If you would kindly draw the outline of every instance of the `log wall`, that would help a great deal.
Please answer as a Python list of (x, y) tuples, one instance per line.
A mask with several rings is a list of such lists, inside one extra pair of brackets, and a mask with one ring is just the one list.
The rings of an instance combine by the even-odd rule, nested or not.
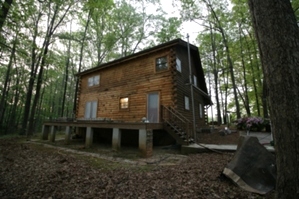
[[(167, 70), (159, 72), (155, 72), (155, 66), (156, 58), (160, 57), (167, 56), (168, 60), (168, 65), (170, 65), (170, 49), (164, 49), (166, 50), (157, 51), (146, 56), (140, 57), (127, 62), (121, 63), (121, 64), (102, 69), (87, 75), (81, 76), (80, 89), (79, 103), (77, 115), (77, 118), (84, 118), (84, 111), (86, 102), (91, 101), (98, 101), (97, 117), (130, 122), (138, 122), (144, 117), (146, 117), (147, 111), (147, 94), (151, 92), (159, 92), (160, 96), (160, 105), (173, 105), (173, 80), (171, 67)], [(100, 75), (100, 84), (96, 86), (88, 87), (88, 78), (96, 75)], [(129, 98), (129, 109), (120, 109), (120, 98), (127, 97)]]

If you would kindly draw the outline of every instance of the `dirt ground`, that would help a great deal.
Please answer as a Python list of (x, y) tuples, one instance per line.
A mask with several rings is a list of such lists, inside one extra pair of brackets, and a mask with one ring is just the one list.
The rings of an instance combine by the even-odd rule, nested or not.
[[(154, 148), (154, 157), (147, 159), (140, 158), (132, 148), (125, 148), (120, 153), (102, 146), (87, 150), (79, 141), (65, 147), (62, 140), (50, 145), (46, 142), (28, 141), (18, 138), (12, 139), (0, 139), (0, 198), (44, 198), (48, 199), (65, 198), (167, 198), (203, 198), (207, 199), (222, 198), (274, 198), (274, 193), (272, 192), (265, 196), (258, 195), (242, 190), (221, 174), (225, 166), (233, 157), (233, 153), (203, 153), (185, 156), (180, 154), (178, 149), (169, 147)], [(238, 141), (238, 133), (222, 136), (216, 132), (211, 134), (201, 134), (200, 139), (206, 143), (213, 143), (232, 144)]]
[(199, 133), (197, 139), (199, 143), (210, 144), (237, 144), (239, 139), (239, 131), (235, 129), (231, 129), (231, 134), (225, 135), (224, 134), (220, 132), (225, 128), (223, 127), (218, 127), (218, 128), (214, 130), (210, 133)]

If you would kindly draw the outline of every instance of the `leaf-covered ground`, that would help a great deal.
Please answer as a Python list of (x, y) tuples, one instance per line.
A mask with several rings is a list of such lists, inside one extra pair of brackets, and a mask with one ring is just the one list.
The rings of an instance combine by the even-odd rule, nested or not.
[(55, 147), (50, 147), (43, 145), (30, 142), (22, 142), (17, 139), (0, 139), (0, 198), (45, 198), (49, 199), (64, 198), (158, 198), (203, 198), (207, 199), (224, 198), (273, 198), (273, 193), (266, 196), (262, 196), (244, 191), (236, 186), (223, 176), (221, 174), (222, 170), (232, 157), (233, 154), (203, 153), (194, 155), (184, 156), (170, 153), (166, 150), (150, 159), (135, 159), (127, 160), (119, 158), (115, 158), (107, 159), (100, 156), (92, 155), (86, 151), (80, 153)]

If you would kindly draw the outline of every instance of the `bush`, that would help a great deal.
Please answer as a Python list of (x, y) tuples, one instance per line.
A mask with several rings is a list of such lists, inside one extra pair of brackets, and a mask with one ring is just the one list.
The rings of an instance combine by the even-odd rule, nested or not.
[(245, 130), (256, 131), (260, 131), (265, 127), (264, 120), (263, 118), (257, 117), (242, 117), (244, 118), (239, 118), (237, 121), (237, 128), (240, 130)]

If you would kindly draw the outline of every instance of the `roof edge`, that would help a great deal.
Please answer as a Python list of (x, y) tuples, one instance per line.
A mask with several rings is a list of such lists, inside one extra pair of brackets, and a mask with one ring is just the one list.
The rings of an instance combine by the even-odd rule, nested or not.
[[(155, 46), (151, 48), (146, 49), (130, 55), (105, 63), (103, 63), (99, 65), (81, 72), (75, 74), (76, 76), (80, 76), (85, 75), (91, 73), (100, 69), (106, 68), (114, 65), (128, 61), (142, 56), (147, 53), (160, 49), (164, 49), (172, 46), (179, 45), (183, 46), (187, 46), (187, 42), (179, 38), (178, 38), (162, 44)], [(198, 50), (198, 49), (195, 45), (189, 44), (190, 45), (190, 49), (199, 51)]]

